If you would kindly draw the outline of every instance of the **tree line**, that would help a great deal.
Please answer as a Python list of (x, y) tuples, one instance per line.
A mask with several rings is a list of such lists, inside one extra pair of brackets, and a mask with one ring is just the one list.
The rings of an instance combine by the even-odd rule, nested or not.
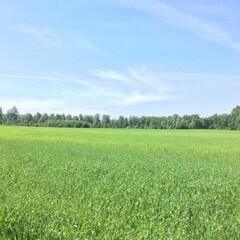
[(112, 120), (109, 115), (104, 115), (100, 116), (100, 114), (90, 115), (84, 115), (80, 114), (76, 116), (61, 114), (48, 114), (46, 113), (42, 114), (38, 112), (33, 115), (31, 113), (19, 114), (18, 109), (14, 106), (5, 113), (4, 114), (1, 107), (0, 110), (0, 125), (7, 125), (29, 126), (42, 127), (54, 127), (77, 128), (128, 128), (151, 129), (217, 129), (240, 130), (240, 106), (236, 106), (231, 112), (230, 114), (223, 114), (219, 115), (217, 114), (207, 117), (201, 117), (197, 114), (187, 115), (180, 116), (176, 114), (167, 117), (163, 116), (158, 117), (154, 116), (140, 116), (142, 117), (132, 116), (128, 117), (120, 116)]

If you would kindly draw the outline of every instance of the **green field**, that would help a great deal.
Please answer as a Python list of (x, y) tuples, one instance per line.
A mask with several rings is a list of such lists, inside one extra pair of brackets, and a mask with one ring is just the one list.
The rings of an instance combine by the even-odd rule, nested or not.
[(21, 127), (6, 127), (0, 126), (0, 239), (183, 239), (240, 239), (240, 131), (188, 130), (80, 129), (33, 128)]

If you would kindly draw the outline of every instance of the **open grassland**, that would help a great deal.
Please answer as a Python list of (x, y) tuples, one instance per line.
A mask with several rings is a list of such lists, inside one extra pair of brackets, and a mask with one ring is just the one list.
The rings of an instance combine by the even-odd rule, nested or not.
[(185, 130), (165, 130), (63, 129), (11, 127), (0, 127), (0, 239), (240, 239), (240, 131)]

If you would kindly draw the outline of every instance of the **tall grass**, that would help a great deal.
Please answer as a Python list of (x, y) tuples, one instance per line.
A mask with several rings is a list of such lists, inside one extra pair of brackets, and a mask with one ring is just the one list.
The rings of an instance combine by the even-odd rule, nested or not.
[(200, 130), (185, 131), (181, 130), (139, 130), (89, 129), (54, 129), (14, 127), (0, 127), (0, 239), (240, 239), (240, 132)]

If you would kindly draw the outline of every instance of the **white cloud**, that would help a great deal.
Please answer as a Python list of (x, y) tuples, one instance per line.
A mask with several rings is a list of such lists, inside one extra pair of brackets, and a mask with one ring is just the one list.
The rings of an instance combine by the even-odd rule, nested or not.
[(127, 6), (149, 14), (156, 18), (169, 24), (176, 27), (189, 31), (205, 40), (227, 47), (234, 48), (232, 49), (240, 50), (240, 42), (233, 38), (232, 34), (226, 30), (223, 29), (217, 25), (209, 21), (207, 21), (201, 18), (185, 12), (176, 9), (160, 1), (152, 0), (147, 1), (139, 0), (120, 0), (121, 3)]
[[(95, 76), (106, 83), (108, 81), (111, 83), (109, 89), (111, 91), (115, 94), (111, 94), (111, 101), (120, 106), (126, 106), (150, 102), (157, 102), (166, 101), (172, 99), (171, 92), (172, 94), (172, 89), (168, 84), (164, 83), (157, 73), (151, 73), (146, 67), (142, 67), (137, 69), (130, 68), (125, 72), (119, 72), (111, 70), (101, 70), (91, 71)], [(109, 90), (106, 87), (110, 85), (106, 84), (103, 92), (107, 92)]]
[(58, 49), (61, 47), (62, 43), (59, 37), (55, 34), (53, 30), (49, 28), (42, 28), (34, 26), (28, 25), (16, 25), (11, 27), (11, 30), (19, 34), (19, 37), (25, 41), (29, 43), (34, 43), (34, 42), (50, 48)]
[(117, 81), (123, 83), (127, 83), (127, 84), (131, 83), (127, 77), (117, 72), (110, 70), (96, 70), (94, 71), (89, 71), (93, 74), (99, 78), (105, 80)]
[(61, 31), (57, 31), (48, 27), (41, 27), (30, 25), (15, 25), (10, 28), (10, 30), (18, 34), (19, 38), (31, 45), (40, 45), (54, 50), (63, 51), (67, 51), (73, 47), (75, 52), (79, 49), (83, 49), (100, 54), (106, 53), (100, 48), (89, 40), (81, 36), (77, 33), (69, 30)]
[[(101, 114), (107, 113), (111, 109), (124, 109), (124, 107), (144, 104), (157, 103), (171, 101), (177, 101), (190, 100), (192, 96), (203, 98), (208, 95), (211, 96), (217, 92), (222, 94), (229, 91), (239, 89), (240, 85), (240, 76), (236, 75), (200, 73), (174, 73), (155, 71), (151, 71), (146, 67), (141, 67), (137, 68), (129, 68), (124, 71), (118, 71), (110, 69), (104, 70), (103, 69), (91, 71), (87, 78), (89, 80), (83, 80), (69, 76), (54, 72), (54, 76), (47, 76), (43, 77), (39, 76), (9, 75), (0, 75), (0, 82), (1, 88), (4, 93), (0, 99), (0, 105), (5, 111), (16, 105), (21, 113), (31, 112), (32, 113), (38, 112), (76, 114), (82, 113), (85, 114), (94, 114), (97, 112)], [(12, 86), (19, 86), (17, 94), (11, 92)], [(28, 87), (22, 89), (19, 87), (25, 85), (25, 78)], [(59, 80), (62, 84), (56, 84)], [(42, 84), (43, 79), (47, 82)]]
[(91, 41), (77, 35), (73, 33), (69, 33), (68, 35), (69, 35), (71, 40), (77, 48), (79, 48), (86, 49), (86, 50), (100, 54), (106, 54), (102, 49), (93, 43)]
[[(137, 68), (129, 68), (124, 71), (108, 70), (103, 69), (91, 71), (89, 75), (84, 79), (64, 75), (60, 73), (53, 72), (54, 75), (41, 77), (42, 76), (14, 75), (0, 75), (0, 79), (4, 79), (2, 87), (8, 83), (14, 85), (21, 79), (20, 86), (23, 85), (25, 80), (31, 81), (35, 84), (28, 84), (28, 89), (18, 90), (18, 97), (23, 98), (27, 96), (31, 99), (35, 96), (55, 99), (56, 101), (63, 99), (66, 103), (66, 107), (63, 102), (44, 101), (40, 104), (36, 101), (21, 102), (23, 109), (30, 109), (34, 107), (44, 110), (45, 104), (51, 104), (45, 108), (54, 110), (58, 112), (62, 109), (67, 112), (68, 108), (73, 112), (84, 109), (84, 111), (93, 109), (99, 112), (112, 107), (121, 107), (141, 104), (146, 103), (161, 102), (185, 98), (187, 97), (186, 93), (204, 91), (211, 91), (228, 87), (235, 88), (239, 88), (240, 80), (240, 76), (236, 75), (200, 73), (171, 73), (167, 72), (151, 71), (145, 66)], [(8, 107), (15, 105), (20, 105), (19, 101), (8, 103)], [(45, 84), (41, 84), (41, 81), (46, 81), (48, 88)], [(6, 82), (6, 78), (12, 79)], [(63, 82), (58, 85), (57, 82)], [(9, 91), (9, 87), (5, 89)]]
[[(7, 79), (5, 78), (12, 79), (13, 82), (20, 80), (24, 82), (26, 80), (34, 82), (33, 86), (39, 86), (47, 95), (45, 84), (41, 86), (40, 81), (48, 81), (48, 86), (53, 89), (56, 89), (56, 82), (63, 82), (63, 85), (59, 85), (57, 91), (49, 90), (50, 92), (49, 96), (52, 96), (57, 99), (60, 98), (68, 99), (70, 101), (78, 102), (84, 106), (86, 105), (94, 108), (99, 107), (124, 106), (150, 102), (166, 101), (171, 98), (172, 89), (168, 84), (164, 83), (157, 73), (151, 72), (145, 67), (141, 67), (139, 68), (130, 68), (125, 71), (103, 70), (104, 69), (98, 70), (90, 71), (90, 75), (84, 80), (63, 75), (59, 73), (53, 72), (54, 76), (41, 76), (19, 75), (8, 75), (0, 74), (0, 78)], [(32, 89), (31, 92), (35, 91), (39, 92), (41, 89)], [(39, 105), (41, 109), (43, 108), (35, 101), (33, 105)], [(77, 85), (70, 84), (72, 83), (77, 84)], [(14, 103), (8, 104), (13, 105)]]
[(59, 81), (65, 82), (69, 82), (76, 83), (84, 85), (91, 87), (94, 87), (94, 85), (90, 83), (91, 82), (85, 80), (77, 79), (70, 77), (62, 75), (60, 75), (54, 72), (54, 75), (56, 75), (56, 77), (48, 76), (35, 76), (27, 75), (9, 74), (0, 74), (0, 77), (6, 78), (21, 79), (26, 80), (24, 79), (41, 80)]
[(131, 96), (125, 95), (124, 97), (119, 103), (119, 105), (123, 106), (127, 106), (141, 103), (156, 102), (160, 102), (164, 101), (169, 100), (169, 98), (166, 93), (165, 95), (162, 93), (158, 95), (157, 94), (153, 95), (148, 95), (136, 93), (134, 93), (130, 95)]
[(70, 103), (62, 100), (52, 99), (39, 100), (35, 99), (22, 99), (12, 100), (0, 99), (1, 108), (5, 111), (3, 112), (5, 112), (10, 109), (14, 106), (16, 106), (20, 114), (29, 113), (30, 113), (34, 114), (38, 112), (43, 113), (49, 113), (47, 114), (56, 113), (60, 114), (62, 113), (76, 115), (80, 114), (80, 113), (88, 115), (93, 115), (97, 113), (102, 114), (106, 113), (105, 112), (105, 111), (99, 108), (86, 108), (74, 106)]
[(221, 17), (219, 18), (224, 19), (229, 19), (227, 20), (238, 18), (239, 16), (238, 11), (239, 10), (228, 7), (231, 5), (225, 6), (221, 6), (221, 2), (220, 4), (216, 3), (212, 3), (208, 2), (207, 4), (201, 3), (202, 2), (196, 3), (195, 3), (192, 2), (184, 4), (180, 3), (180, 6), (185, 9), (189, 12), (190, 11), (194, 13), (195, 14), (201, 15), (201, 14), (205, 15)]
[(64, 102), (59, 100), (49, 99), (44, 100), (28, 99), (8, 100), (4, 99), (0, 99), (1, 106), (5, 111), (13, 107), (13, 106), (17, 106), (18, 109), (20, 113), (34, 113), (38, 112), (45, 113), (50, 113), (51, 111), (55, 112), (54, 111), (64, 106)]

